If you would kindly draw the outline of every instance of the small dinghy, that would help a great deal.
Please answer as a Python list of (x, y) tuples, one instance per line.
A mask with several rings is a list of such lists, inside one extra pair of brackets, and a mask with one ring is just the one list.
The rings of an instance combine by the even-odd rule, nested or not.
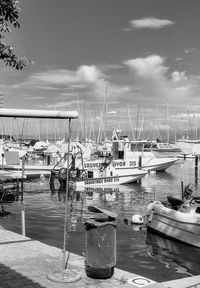
[(155, 201), (151, 203), (147, 206), (146, 217), (147, 215), (147, 229), (153, 231), (166, 237), (174, 239), (196, 247), (200, 247), (200, 197), (191, 196), (194, 190), (192, 184), (190, 184), (185, 187), (183, 200), (170, 196), (168, 196), (166, 202)]

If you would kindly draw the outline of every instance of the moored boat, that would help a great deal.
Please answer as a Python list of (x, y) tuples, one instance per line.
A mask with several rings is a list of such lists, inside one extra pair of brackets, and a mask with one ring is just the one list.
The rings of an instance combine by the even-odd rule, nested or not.
[(146, 214), (147, 218), (147, 229), (153, 231), (157, 233), (165, 236), (185, 243), (200, 248), (200, 198), (198, 197), (186, 196), (185, 202), (180, 199), (168, 196), (168, 202), (162, 203), (159, 201), (155, 201), (147, 206), (147, 210)]
[[(115, 185), (122, 184), (127, 184), (136, 182), (143, 178), (148, 172), (148, 170), (135, 168), (136, 169), (127, 169), (119, 170), (114, 167), (110, 162), (103, 162), (99, 164), (95, 163), (97, 165), (90, 166), (83, 168), (79, 168), (72, 164), (69, 170), (69, 180), (71, 185), (76, 190), (80, 188), (87, 187), (99, 187)], [(67, 172), (67, 168), (61, 168), (58, 172), (52, 171), (51, 176), (51, 181), (52, 187), (55, 177), (59, 180), (62, 187), (66, 187)]]
[(143, 178), (148, 172), (146, 170), (142, 169), (135, 169), (131, 171), (129, 170), (124, 170), (123, 173), (118, 173), (116, 169), (111, 166), (107, 168), (106, 167), (104, 172), (98, 169), (89, 170), (85, 170), (85, 178), (76, 178), (72, 179), (74, 187), (77, 189), (83, 187), (92, 187), (108, 185), (123, 184), (127, 184), (136, 182)]
[[(146, 156), (139, 153), (135, 153), (135, 154), (125, 159), (119, 159), (111, 160), (111, 166), (115, 167), (115, 168), (119, 173), (123, 173), (123, 170), (127, 171), (128, 169), (130, 174), (131, 172), (134, 169), (141, 168), (145, 169), (149, 171), (158, 171), (156, 172), (164, 171), (178, 161), (178, 159), (176, 158), (156, 158), (149, 155)], [(84, 161), (83, 165), (86, 169), (94, 167), (99, 167), (104, 160), (106, 158), (101, 158), (93, 160), (85, 161)]]

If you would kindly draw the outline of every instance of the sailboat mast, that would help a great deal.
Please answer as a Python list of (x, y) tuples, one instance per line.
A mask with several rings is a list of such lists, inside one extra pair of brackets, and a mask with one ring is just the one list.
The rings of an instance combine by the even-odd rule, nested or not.
[(85, 128), (86, 123), (85, 118), (85, 111), (86, 113), (85, 108), (85, 99), (84, 102), (84, 121), (83, 134), (83, 138), (85, 143), (85, 131), (86, 133)]
[(107, 139), (106, 135), (107, 123), (107, 103), (108, 89), (108, 83), (106, 80), (105, 85), (105, 91), (104, 106), (104, 131), (105, 139)]

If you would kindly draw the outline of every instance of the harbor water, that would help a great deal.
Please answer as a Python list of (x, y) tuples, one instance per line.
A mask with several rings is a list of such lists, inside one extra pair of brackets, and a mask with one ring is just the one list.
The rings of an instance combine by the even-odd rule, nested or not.
[(22, 233), (21, 216), (21, 210), (25, 211), (25, 222), (26, 236), (57, 247), (63, 250), (64, 228), (65, 212), (67, 216), (67, 236), (66, 249), (77, 254), (84, 256), (85, 250), (85, 236), (84, 223), (91, 215), (87, 208), (92, 204), (118, 213), (117, 223), (117, 267), (152, 279), (159, 282), (200, 274), (200, 249), (161, 237), (157, 235), (147, 232), (145, 225), (140, 226), (131, 224), (131, 219), (134, 214), (145, 215), (145, 210), (148, 203), (153, 200), (166, 200), (166, 195), (172, 195), (177, 197), (181, 197), (181, 181), (184, 186), (190, 183), (195, 184), (196, 194), (200, 193), (198, 190), (198, 179), (195, 179), (195, 163), (194, 159), (187, 159), (185, 160), (180, 160), (165, 172), (147, 174), (139, 183), (102, 188), (90, 189), (86, 189), (83, 191), (72, 191), (71, 196), (66, 203), (65, 194), (50, 191), (48, 179), (43, 177), (40, 179), (24, 183), (24, 200), (22, 204), (20, 201), (6, 204), (3, 206), (10, 214), (0, 218), (0, 224), (5, 228), (18, 233)]

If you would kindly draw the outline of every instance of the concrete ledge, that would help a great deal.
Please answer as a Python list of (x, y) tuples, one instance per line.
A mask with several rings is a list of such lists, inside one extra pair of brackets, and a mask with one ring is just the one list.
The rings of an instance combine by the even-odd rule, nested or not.
[[(0, 227), (0, 280), (0, 287), (15, 288), (39, 288), (46, 287), (50, 288), (83, 287), (96, 288), (94, 287), (105, 288), (116, 288), (120, 287), (125, 288), (136, 288), (140, 287), (157, 288), (193, 288), (200, 288), (200, 276), (189, 277), (161, 283), (150, 282), (147, 278), (115, 268), (113, 277), (109, 279), (105, 280), (92, 279), (86, 276), (84, 264), (84, 257), (71, 253), (70, 252), (69, 267), (75, 267), (79, 272), (81, 276), (81, 280), (73, 283), (56, 283), (46, 278), (47, 274), (57, 271), (62, 271), (63, 254), (61, 250), (55, 247), (50, 246), (40, 242), (18, 234)], [(140, 285), (130, 284), (127, 280), (136, 279), (135, 283)], [(143, 285), (141, 285), (141, 281), (143, 281)]]
[[(128, 283), (127, 280), (139, 275), (134, 274), (115, 268), (113, 277), (111, 279), (103, 280), (92, 279), (86, 276), (84, 266), (84, 257), (71, 253), (70, 252), (69, 266), (77, 268), (81, 276), (81, 280), (73, 283), (56, 283), (47, 279), (46, 274), (62, 270), (62, 265), (63, 255), (62, 250), (31, 239), (7, 230), (0, 228), (0, 271), (1, 287), (11, 287), (15, 288), (22, 287), (30, 288), (35, 287), (35, 288), (46, 287), (50, 288), (73, 287), (96, 287), (105, 288), (103, 287), (111, 288), (116, 287), (133, 288), (138, 286)], [(149, 288), (154, 287), (161, 287), (159, 283), (155, 283), (148, 286)]]

